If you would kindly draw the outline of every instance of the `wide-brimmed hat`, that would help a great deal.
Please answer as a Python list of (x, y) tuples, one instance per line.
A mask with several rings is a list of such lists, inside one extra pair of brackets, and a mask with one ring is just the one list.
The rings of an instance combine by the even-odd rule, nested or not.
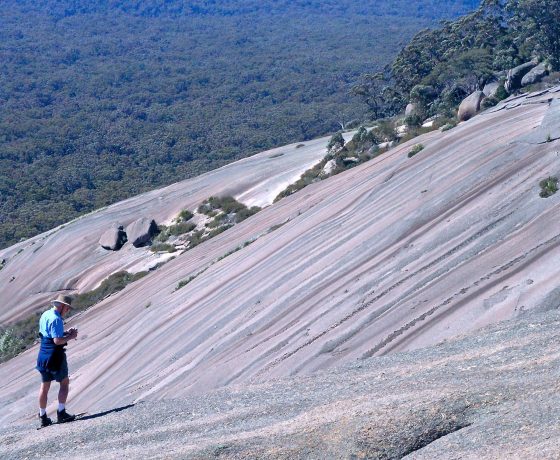
[(56, 298), (51, 301), (51, 303), (60, 303), (69, 306), (71, 306), (73, 300), (71, 296), (63, 295), (64, 294), (59, 294)]

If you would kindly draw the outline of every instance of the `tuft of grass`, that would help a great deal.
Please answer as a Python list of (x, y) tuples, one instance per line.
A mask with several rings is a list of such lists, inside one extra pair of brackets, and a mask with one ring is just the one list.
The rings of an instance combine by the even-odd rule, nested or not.
[(542, 198), (547, 198), (555, 194), (558, 190), (558, 178), (551, 176), (542, 180), (539, 184), (541, 188), (539, 195)]
[(410, 158), (412, 157), (424, 149), (424, 146), (421, 144), (416, 144), (411, 150), (408, 154), (408, 158)]
[(270, 233), (278, 229), (287, 223), (290, 220), (286, 220), (286, 221), (272, 226), (269, 228), (267, 233)]
[(179, 290), (180, 289), (188, 284), (192, 281), (197, 277), (206, 271), (209, 267), (210, 266), (208, 266), (197, 273), (188, 277), (187, 279), (180, 281), (175, 289), (175, 291)]
[(191, 282), (191, 281), (195, 279), (196, 277), (194, 274), (186, 279), (179, 282), (175, 290), (176, 291), (182, 288)]
[(550, 134), (548, 134), (547, 137), (546, 142), (548, 143), (552, 142), (552, 138)]
[(216, 262), (220, 261), (233, 254), (248, 246), (254, 242), (256, 240), (247, 240), (241, 245), (229, 251), (223, 255), (216, 259)]

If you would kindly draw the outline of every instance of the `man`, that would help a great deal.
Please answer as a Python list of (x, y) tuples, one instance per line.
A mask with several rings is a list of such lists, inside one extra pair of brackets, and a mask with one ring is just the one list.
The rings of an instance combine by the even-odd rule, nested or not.
[(40, 372), (42, 381), (39, 394), (40, 422), (42, 427), (51, 425), (52, 421), (46, 414), (48, 392), (52, 381), (56, 380), (60, 385), (58, 396), (57, 423), (72, 422), (76, 417), (66, 412), (65, 406), (69, 389), (68, 369), (65, 350), (68, 341), (77, 338), (78, 332), (74, 327), (65, 332), (63, 317), (71, 311), (72, 297), (60, 295), (52, 302), (52, 308), (42, 314), (39, 324), (39, 334), (41, 338), (41, 344), (38, 356), (36, 369)]

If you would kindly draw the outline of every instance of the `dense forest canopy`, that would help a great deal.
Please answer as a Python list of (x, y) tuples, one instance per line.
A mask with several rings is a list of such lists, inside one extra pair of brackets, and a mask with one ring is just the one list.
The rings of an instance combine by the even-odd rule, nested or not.
[(345, 122), (365, 116), (360, 100), (348, 97), (348, 91), (362, 73), (380, 70), (418, 30), (476, 8), (478, 0), (391, 0), (356, 2), (348, 0), (307, 1), (235, 0), (223, 1), (5, 0), (0, 3), (0, 235), (0, 248), (55, 226), (84, 213), (150, 189), (196, 175), (261, 150), (331, 132)]
[(409, 101), (424, 107), (424, 116), (449, 112), (466, 96), (476, 90), (481, 90), (488, 81), (504, 78), (507, 70), (532, 60), (545, 63), (551, 70), (560, 70), (560, 0), (484, 0), (475, 11), (458, 19), (443, 21), (442, 27), (420, 31), (398, 54), (394, 61), (381, 72), (363, 75), (359, 84), (353, 89), (369, 106), (374, 117), (390, 115), (400, 112)]

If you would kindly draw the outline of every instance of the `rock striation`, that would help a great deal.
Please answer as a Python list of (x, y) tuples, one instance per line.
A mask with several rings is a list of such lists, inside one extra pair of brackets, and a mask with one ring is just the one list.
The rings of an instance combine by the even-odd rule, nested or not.
[[(429, 347), (500, 321), (557, 309), (560, 243), (557, 221), (560, 207), (558, 193), (545, 200), (539, 197), (539, 181), (558, 174), (558, 140), (533, 145), (525, 136), (555, 124), (557, 91), (551, 90), (512, 98), (447, 132), (429, 132), (342, 173), (312, 185), (268, 207), (239, 224), (179, 256), (69, 321), (69, 328), (79, 321), (80, 337), (68, 346), (72, 383), (72, 410), (94, 413), (136, 402), (186, 397), (251, 383), (268, 387), (275, 378), (306, 376), (374, 358), (391, 359), (399, 353)], [(0, 253), (8, 262), (0, 272), (2, 295), (0, 314), (7, 316), (24, 308), (56, 281), (69, 292), (93, 281), (97, 275), (130, 268), (149, 254), (126, 245), (119, 252), (99, 251), (98, 237), (113, 221), (130, 222), (145, 214), (162, 223), (186, 207), (196, 209), (189, 200), (204, 199), (226, 183), (252, 198), (279, 184), (273, 180), (281, 165), (294, 164), (314, 148), (322, 159), (328, 139), (307, 142), (304, 148), (285, 147), (283, 157), (271, 158), (271, 152), (250, 157), (213, 173), (121, 202)], [(36, 348), (0, 365), (0, 425), (36, 416)], [(465, 364), (453, 368), (475, 389), (487, 376), (483, 367), (492, 363), (506, 374), (512, 370), (511, 355), (499, 355), (507, 347), (480, 353), (481, 379), (471, 384), (475, 354), (466, 353)], [(432, 385), (441, 393), (440, 379), (430, 372), (413, 380)], [(416, 143), (425, 146), (421, 155), (406, 157)], [(451, 361), (440, 368), (452, 384)], [(371, 419), (359, 429), (371, 430), (377, 419)], [(394, 409), (403, 403), (387, 398), (386, 403)], [(421, 398), (428, 393), (407, 382)], [(531, 337), (517, 346), (521, 356)], [(558, 369), (554, 359), (542, 368)], [(328, 413), (335, 405), (316, 409), (320, 413)], [(463, 416), (452, 410), (444, 419)], [(381, 403), (375, 403), (370, 412), (377, 414)], [(437, 363), (438, 346), (429, 361)], [(553, 353), (557, 355), (557, 339), (553, 338)], [(406, 375), (406, 364), (395, 376)], [(364, 380), (386, 371), (379, 369)], [(303, 405), (299, 397), (292, 406)], [(365, 391), (371, 397), (376, 388)]]

